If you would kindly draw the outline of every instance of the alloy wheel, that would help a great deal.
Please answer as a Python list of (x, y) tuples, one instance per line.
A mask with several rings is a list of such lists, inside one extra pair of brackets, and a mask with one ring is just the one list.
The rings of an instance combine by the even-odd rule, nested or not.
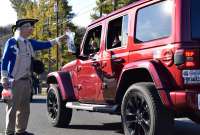
[(150, 128), (151, 123), (150, 118), (150, 111), (147, 103), (143, 96), (137, 93), (134, 93), (134, 95), (130, 95), (132, 96), (128, 99), (127, 104), (125, 108), (125, 123), (127, 127), (130, 134), (131, 135), (148, 135)]
[(47, 107), (48, 113), (51, 119), (55, 120), (57, 116), (58, 112), (58, 103), (57, 98), (54, 92), (53, 91), (49, 91), (47, 99)]

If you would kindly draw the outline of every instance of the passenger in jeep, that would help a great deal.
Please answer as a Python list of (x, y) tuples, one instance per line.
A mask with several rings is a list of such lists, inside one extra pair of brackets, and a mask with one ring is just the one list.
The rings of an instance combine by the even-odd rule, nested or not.
[(112, 44), (112, 48), (120, 47), (121, 46), (121, 42), (119, 38), (119, 35), (117, 34), (114, 39), (113, 43)]

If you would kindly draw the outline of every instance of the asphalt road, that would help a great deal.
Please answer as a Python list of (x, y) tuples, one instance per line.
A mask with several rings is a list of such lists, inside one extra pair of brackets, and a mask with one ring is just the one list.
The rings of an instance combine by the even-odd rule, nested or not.
[[(31, 113), (28, 127), (28, 131), (35, 134), (36, 135), (123, 135), (123, 134), (120, 121), (120, 117), (106, 114), (97, 113), (93, 113), (82, 111), (75, 111), (74, 110), (71, 124), (69, 128), (55, 128), (50, 125), (46, 116), (46, 106), (44, 97), (35, 97), (34, 101), (31, 105)], [(200, 126), (194, 123), (187, 119), (177, 119), (175, 123), (175, 128), (174, 135), (200, 135)], [(5, 105), (2, 103), (0, 103), (0, 135), (2, 134), (4, 128), (5, 114)]]

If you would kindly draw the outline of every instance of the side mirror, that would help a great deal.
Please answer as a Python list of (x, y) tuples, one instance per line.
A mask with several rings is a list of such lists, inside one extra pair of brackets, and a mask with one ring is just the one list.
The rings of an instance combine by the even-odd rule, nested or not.
[(80, 55), (80, 47), (77, 47), (76, 50), (76, 52), (72, 54), (75, 55), (77, 59), (85, 60), (88, 59), (88, 56), (84, 55)]

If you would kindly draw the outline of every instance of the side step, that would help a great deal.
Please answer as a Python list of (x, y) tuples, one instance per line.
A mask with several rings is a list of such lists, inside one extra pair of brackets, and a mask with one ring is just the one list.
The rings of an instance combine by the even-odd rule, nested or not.
[(109, 113), (116, 113), (117, 109), (118, 109), (118, 105), (112, 105), (114, 106), (110, 105), (104, 105), (90, 104), (86, 104), (78, 102), (67, 102), (66, 105), (67, 108), (70, 108), (80, 110), (92, 111), (96, 112)]

